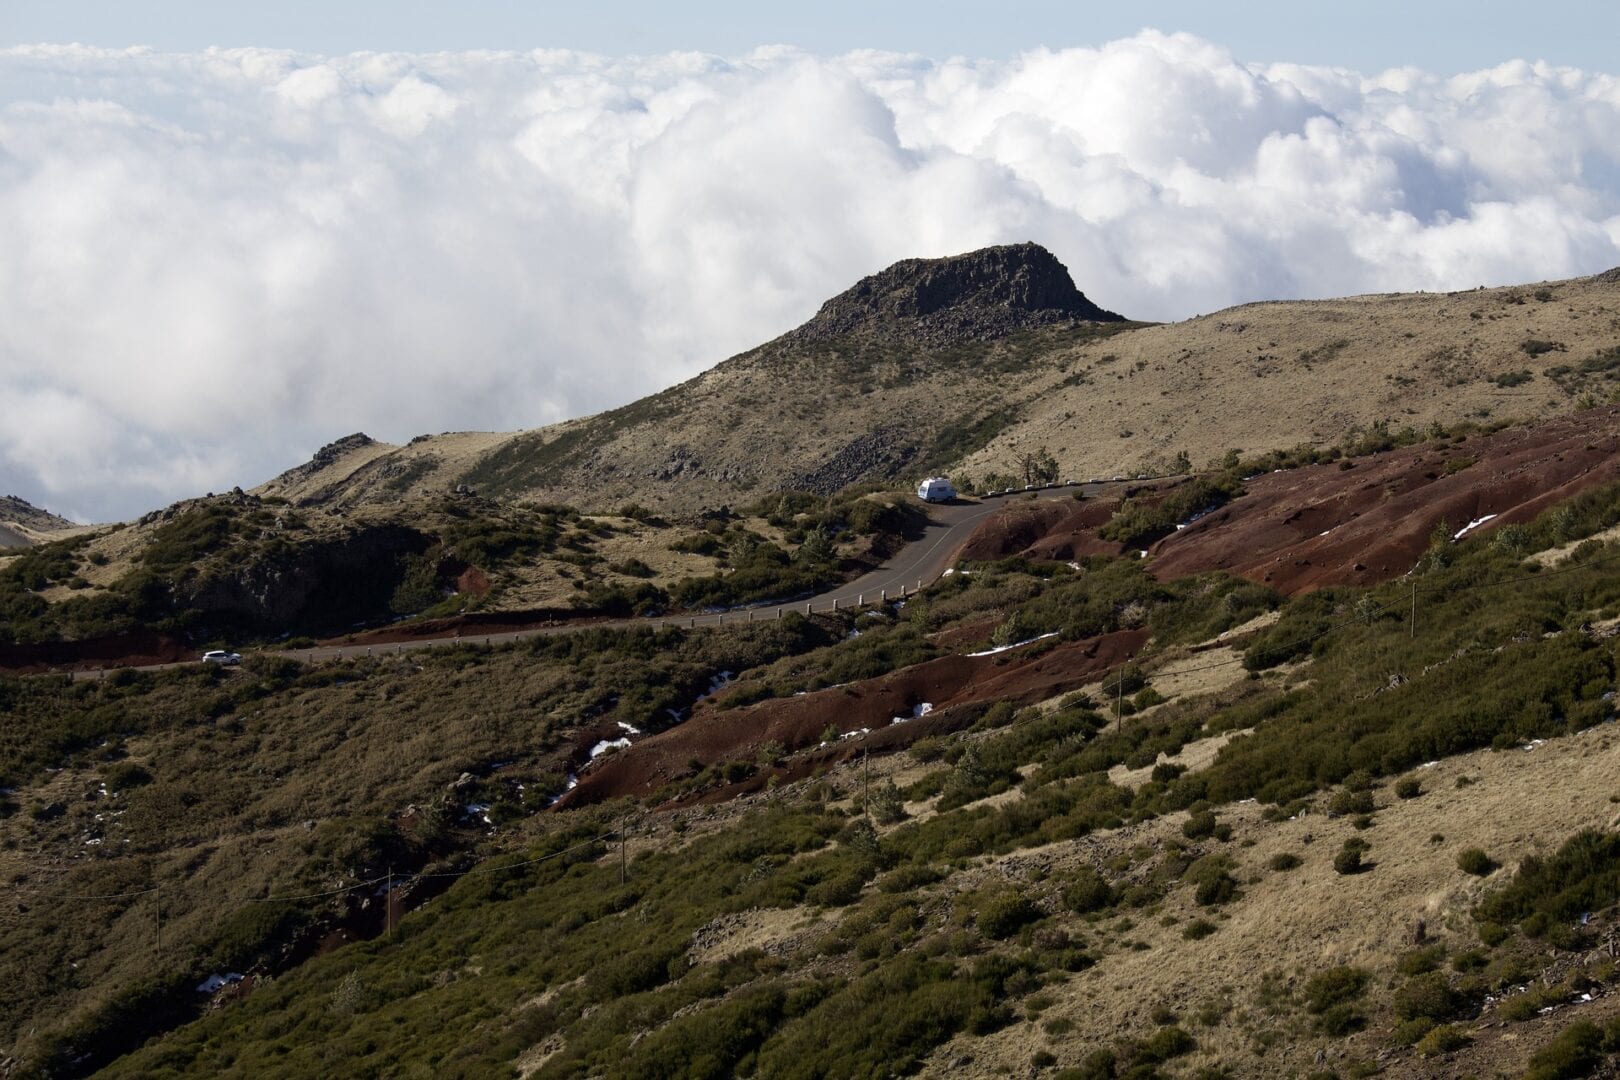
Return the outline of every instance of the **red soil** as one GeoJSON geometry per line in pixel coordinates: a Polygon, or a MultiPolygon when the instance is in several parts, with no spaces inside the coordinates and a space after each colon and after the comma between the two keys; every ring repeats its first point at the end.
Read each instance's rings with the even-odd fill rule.
{"type": "MultiPolygon", "coordinates": [[[[1091,682],[1100,673],[1136,654],[1147,640],[1146,631],[1132,630],[1043,649],[1036,645],[987,656],[948,656],[847,685],[724,711],[711,699],[700,703],[688,721],[603,759],[580,777],[579,785],[558,804],[566,808],[622,796],[646,796],[668,783],[694,774],[692,764],[755,760],[766,743],[776,742],[789,752],[817,746],[829,725],[842,734],[868,729],[866,736],[848,738],[811,756],[812,763],[796,762],[794,770],[776,770],[785,777],[866,750],[893,750],[959,723],[963,705],[1006,700],[1018,706],[1051,697],[1091,682]],[[935,707],[928,716],[895,724],[925,701],[935,707]]],[[[763,775],[754,777],[755,785],[766,782],[763,775]]]]}
{"type": "Polygon", "coordinates": [[[957,558],[970,561],[992,561],[1020,555],[1035,559],[1063,561],[1086,555],[1117,555],[1124,551],[1123,545],[1097,537],[1095,530],[1110,519],[1119,506],[1118,499],[1097,499],[1084,501],[1056,500],[1013,504],[987,519],[972,535],[957,554],[957,558]]]}
{"type": "Polygon", "coordinates": [[[178,639],[153,632],[79,641],[0,646],[0,670],[16,673],[30,674],[54,670],[87,670],[112,667],[142,667],[198,659],[199,651],[178,639]]]}
{"type": "Polygon", "coordinates": [[[1269,474],[1248,482],[1246,495],[1153,546],[1151,571],[1162,580],[1220,568],[1291,595],[1334,584],[1373,584],[1406,574],[1427,549],[1431,533],[1441,521],[1452,534],[1488,514],[1496,517],[1467,533],[1471,540],[1507,523],[1528,521],[1551,506],[1591,488],[1620,479],[1620,409],[1604,408],[1456,442],[1431,443],[1354,460],[1350,469],[1328,464],[1269,474]]]}
{"type": "MultiPolygon", "coordinates": [[[[1272,473],[1247,482],[1245,495],[1152,545],[1150,571],[1163,580],[1219,569],[1265,584],[1291,595],[1335,584],[1373,584],[1405,574],[1421,558],[1437,525],[1444,521],[1452,534],[1480,518],[1496,515],[1467,536],[1482,536],[1507,523],[1528,521],[1552,505],[1620,477],[1620,408],[1609,407],[1457,441],[1440,441],[1341,462],[1272,473]]],[[[990,561],[1013,555],[1063,561],[1084,554],[1120,554],[1122,547],[1096,538],[1095,531],[1118,506],[1112,500],[1077,503],[1018,504],[984,522],[960,552],[960,558],[990,561]]]]}
{"type": "Polygon", "coordinates": [[[484,596],[490,591],[490,582],[485,572],[474,565],[462,571],[456,579],[456,592],[477,596],[484,596]]]}

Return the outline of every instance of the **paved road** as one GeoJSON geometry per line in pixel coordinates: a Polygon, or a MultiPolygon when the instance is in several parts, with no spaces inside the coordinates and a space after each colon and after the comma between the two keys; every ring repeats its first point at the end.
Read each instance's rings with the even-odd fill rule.
{"type": "MultiPolygon", "coordinates": [[[[985,497],[977,501],[930,506],[930,522],[919,539],[906,545],[886,564],[853,581],[822,594],[789,604],[761,606],[719,613],[567,623],[489,634],[454,634],[390,644],[325,646],[285,651],[286,655],[314,662],[369,655],[383,655],[456,644],[461,642],[499,644],[541,635],[564,633],[585,628],[622,628],[645,626],[709,627],[767,620],[781,617],[787,611],[811,613],[874,605],[889,599],[909,595],[939,579],[980,522],[1003,507],[1033,495],[1038,499],[1070,499],[1078,492],[1090,497],[1111,487],[1120,486],[1124,481],[1090,481],[985,497]]],[[[99,678],[103,668],[73,672],[74,679],[99,678]]],[[[161,664],[152,668],[179,667],[183,664],[161,664]]]]}

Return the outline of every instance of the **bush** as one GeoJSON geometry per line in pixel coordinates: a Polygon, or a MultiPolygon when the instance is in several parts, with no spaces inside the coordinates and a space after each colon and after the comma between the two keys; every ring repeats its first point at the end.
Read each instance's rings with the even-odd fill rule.
{"type": "Polygon", "coordinates": [[[1426,1058],[1452,1052],[1465,1046],[1471,1041],[1471,1037],[1463,1030],[1452,1025],[1441,1025],[1433,1028],[1416,1043],[1417,1052],[1426,1058]]]}
{"type": "Polygon", "coordinates": [[[1206,838],[1214,834],[1218,825],[1217,819],[1213,811],[1203,810],[1192,814],[1182,827],[1183,835],[1190,839],[1201,839],[1206,838]]]}
{"type": "Polygon", "coordinates": [[[1484,924],[1523,924],[1538,914],[1550,922],[1567,923],[1585,912],[1600,910],[1620,900],[1620,834],[1585,830],[1568,839],[1552,857],[1529,856],[1524,859],[1509,884],[1485,897],[1475,914],[1484,935],[1484,924]]]}
{"type": "Polygon", "coordinates": [[[1192,1052],[1197,1046],[1197,1042],[1192,1036],[1177,1026],[1169,1026],[1160,1029],[1140,1044],[1136,1055],[1138,1059],[1150,1062],[1162,1062],[1192,1052]]]}
{"type": "Polygon", "coordinates": [[[1427,1018],[1437,1021],[1444,1021],[1456,1017],[1466,1003],[1465,999],[1452,988],[1446,976],[1439,972],[1432,972],[1412,978],[1394,992],[1392,1004],[1397,1016],[1404,1020],[1427,1018]]]}
{"type": "Polygon", "coordinates": [[[149,772],[138,764],[128,761],[121,761],[107,767],[104,771],[104,782],[109,792],[119,793],[151,783],[153,778],[149,772]]]}
{"type": "Polygon", "coordinates": [[[1394,792],[1398,798],[1405,800],[1416,798],[1422,793],[1421,782],[1413,776],[1399,780],[1395,785],[1394,792]]]}
{"type": "Polygon", "coordinates": [[[1334,1006],[1358,1000],[1364,993],[1371,975],[1362,969],[1346,965],[1341,965],[1314,974],[1305,984],[1304,991],[1307,1010],[1314,1015],[1321,1015],[1334,1006]]]}
{"type": "Polygon", "coordinates": [[[1216,932],[1217,925],[1202,918],[1198,918],[1189,923],[1182,931],[1183,938],[1187,940],[1200,940],[1216,932]]]}
{"type": "Polygon", "coordinates": [[[1303,864],[1299,856],[1290,852],[1284,852],[1274,855],[1268,862],[1269,868],[1274,871],[1282,872],[1294,869],[1303,864]]]}
{"type": "Polygon", "coordinates": [[[1362,858],[1369,845],[1357,837],[1346,840],[1338,853],[1334,857],[1333,864],[1335,871],[1342,875],[1360,874],[1366,867],[1362,858]]]}
{"type": "Polygon", "coordinates": [[[978,909],[977,916],[977,927],[988,937],[996,939],[1006,938],[1040,917],[1040,911],[1025,895],[1015,890],[1006,890],[995,894],[978,909]]]}
{"type": "Polygon", "coordinates": [[[1463,850],[1457,857],[1457,866],[1464,872],[1475,876],[1484,877],[1492,873],[1498,865],[1486,852],[1476,847],[1463,850]]]}
{"type": "Polygon", "coordinates": [[[1195,900],[1201,906],[1212,906],[1225,903],[1237,896],[1237,883],[1230,873],[1233,866],[1232,860],[1224,854],[1204,857],[1191,865],[1185,876],[1186,880],[1195,886],[1195,900]]]}
{"type": "Polygon", "coordinates": [[[1372,792],[1368,790],[1352,790],[1347,788],[1335,793],[1329,803],[1328,808],[1330,816],[1347,816],[1372,813],[1376,809],[1372,792]]]}
{"type": "Polygon", "coordinates": [[[1070,910],[1079,914],[1086,914],[1112,906],[1116,900],[1116,892],[1106,879],[1095,869],[1089,866],[1082,866],[1074,874],[1062,894],[1063,901],[1070,910]]]}
{"type": "Polygon", "coordinates": [[[1524,1075],[1525,1080],[1561,1080],[1590,1076],[1602,1062],[1607,1041],[1603,1031],[1590,1021],[1581,1020],[1569,1025],[1551,1042],[1536,1052],[1530,1059],[1530,1067],[1524,1075]]]}

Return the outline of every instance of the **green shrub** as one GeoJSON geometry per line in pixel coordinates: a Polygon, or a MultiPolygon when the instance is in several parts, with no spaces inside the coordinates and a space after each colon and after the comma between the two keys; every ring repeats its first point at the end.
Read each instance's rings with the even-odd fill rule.
{"type": "Polygon", "coordinates": [[[1366,868],[1363,857],[1369,845],[1358,838],[1350,838],[1345,841],[1333,861],[1333,866],[1336,872],[1342,875],[1360,874],[1366,868]]]}
{"type": "Polygon", "coordinates": [[[1197,1041],[1180,1027],[1171,1025],[1160,1029],[1137,1046],[1136,1056],[1139,1060],[1151,1062],[1163,1062],[1189,1053],[1197,1048],[1197,1041]]]}
{"type": "Polygon", "coordinates": [[[1302,865],[1302,859],[1296,854],[1289,852],[1283,852],[1272,856],[1268,863],[1268,867],[1274,871],[1281,872],[1294,869],[1302,865]]]}
{"type": "Polygon", "coordinates": [[[1408,777],[1400,780],[1395,785],[1394,792],[1398,798],[1405,800],[1416,798],[1422,793],[1421,783],[1416,777],[1408,777]]]}
{"type": "Polygon", "coordinates": [[[1305,984],[1304,991],[1306,1006],[1310,1013],[1319,1015],[1336,1005],[1353,1002],[1362,998],[1370,978],[1370,973],[1362,969],[1346,965],[1341,965],[1314,974],[1305,984]]]}
{"type": "Polygon", "coordinates": [[[1182,935],[1185,940],[1200,940],[1216,932],[1219,926],[1201,917],[1190,922],[1183,928],[1182,935]]]}
{"type": "Polygon", "coordinates": [[[1454,1018],[1466,1004],[1466,999],[1452,988],[1446,976],[1438,971],[1413,977],[1396,990],[1392,996],[1392,1005],[1398,1017],[1407,1020],[1423,1017],[1442,1022],[1454,1018]]]}
{"type": "Polygon", "coordinates": [[[1498,865],[1486,852],[1476,847],[1462,850],[1457,857],[1457,866],[1464,872],[1473,875],[1483,877],[1492,873],[1498,865]]]}
{"type": "Polygon", "coordinates": [[[1027,896],[1016,890],[1007,889],[993,894],[977,911],[977,926],[988,937],[996,939],[1006,938],[1026,925],[1040,917],[1040,911],[1027,896]]]}
{"type": "Polygon", "coordinates": [[[1417,1043],[1430,1031],[1436,1026],[1436,1022],[1427,1016],[1399,1022],[1392,1032],[1391,1041],[1400,1046],[1411,1046],[1417,1043]]]}
{"type": "Polygon", "coordinates": [[[1228,902],[1238,894],[1238,883],[1231,873],[1234,865],[1229,857],[1222,855],[1212,855],[1200,859],[1193,863],[1186,872],[1185,880],[1194,885],[1196,902],[1201,906],[1213,906],[1228,902]]]}
{"type": "Polygon", "coordinates": [[[1620,900],[1620,834],[1584,830],[1569,839],[1550,857],[1527,856],[1507,884],[1484,897],[1475,914],[1480,923],[1521,924],[1539,914],[1548,922],[1567,923],[1585,912],[1601,910],[1620,900]]]}
{"type": "Polygon", "coordinates": [[[120,793],[151,783],[153,779],[152,775],[143,767],[131,761],[121,761],[106,767],[103,771],[104,782],[109,792],[120,793]]]}
{"type": "Polygon", "coordinates": [[[1218,821],[1214,812],[1204,810],[1192,814],[1182,827],[1183,835],[1190,839],[1202,839],[1213,835],[1218,825],[1218,821]]]}
{"type": "Polygon", "coordinates": [[[1086,914],[1112,906],[1116,900],[1115,891],[1106,879],[1093,867],[1081,866],[1070,878],[1062,893],[1063,902],[1072,911],[1079,914],[1086,914]]]}
{"type": "Polygon", "coordinates": [[[1606,1039],[1603,1030],[1590,1021],[1578,1020],[1561,1031],[1556,1038],[1536,1052],[1531,1058],[1523,1080],[1570,1080],[1591,1075],[1603,1061],[1611,1040],[1606,1039]]]}
{"type": "Polygon", "coordinates": [[[1453,1025],[1439,1025],[1427,1032],[1416,1044],[1417,1053],[1425,1057],[1431,1057],[1453,1052],[1467,1045],[1472,1038],[1463,1030],[1453,1025]]]}

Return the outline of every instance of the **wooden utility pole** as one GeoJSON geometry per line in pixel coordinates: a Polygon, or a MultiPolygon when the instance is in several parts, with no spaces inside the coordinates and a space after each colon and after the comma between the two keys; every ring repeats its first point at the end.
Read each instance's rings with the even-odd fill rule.
{"type": "Polygon", "coordinates": [[[627,815],[621,813],[620,830],[620,841],[621,885],[627,883],[627,850],[626,846],[627,836],[627,815]]]}
{"type": "Polygon", "coordinates": [[[156,950],[161,956],[162,948],[162,913],[161,886],[155,888],[155,892],[156,950]]]}
{"type": "Polygon", "coordinates": [[[393,882],[393,871],[391,865],[388,871],[386,890],[384,899],[385,927],[388,940],[393,941],[393,921],[392,904],[393,882]]]}
{"type": "Polygon", "coordinates": [[[1416,597],[1416,583],[1414,579],[1411,585],[1411,604],[1409,624],[1409,640],[1415,640],[1416,597]]]}
{"type": "Polygon", "coordinates": [[[1123,667],[1116,674],[1116,688],[1117,692],[1116,713],[1116,725],[1117,731],[1122,732],[1123,724],[1123,667]]]}
{"type": "Polygon", "coordinates": [[[863,806],[869,825],[872,817],[870,801],[870,779],[868,750],[863,747],[863,806]]]}

